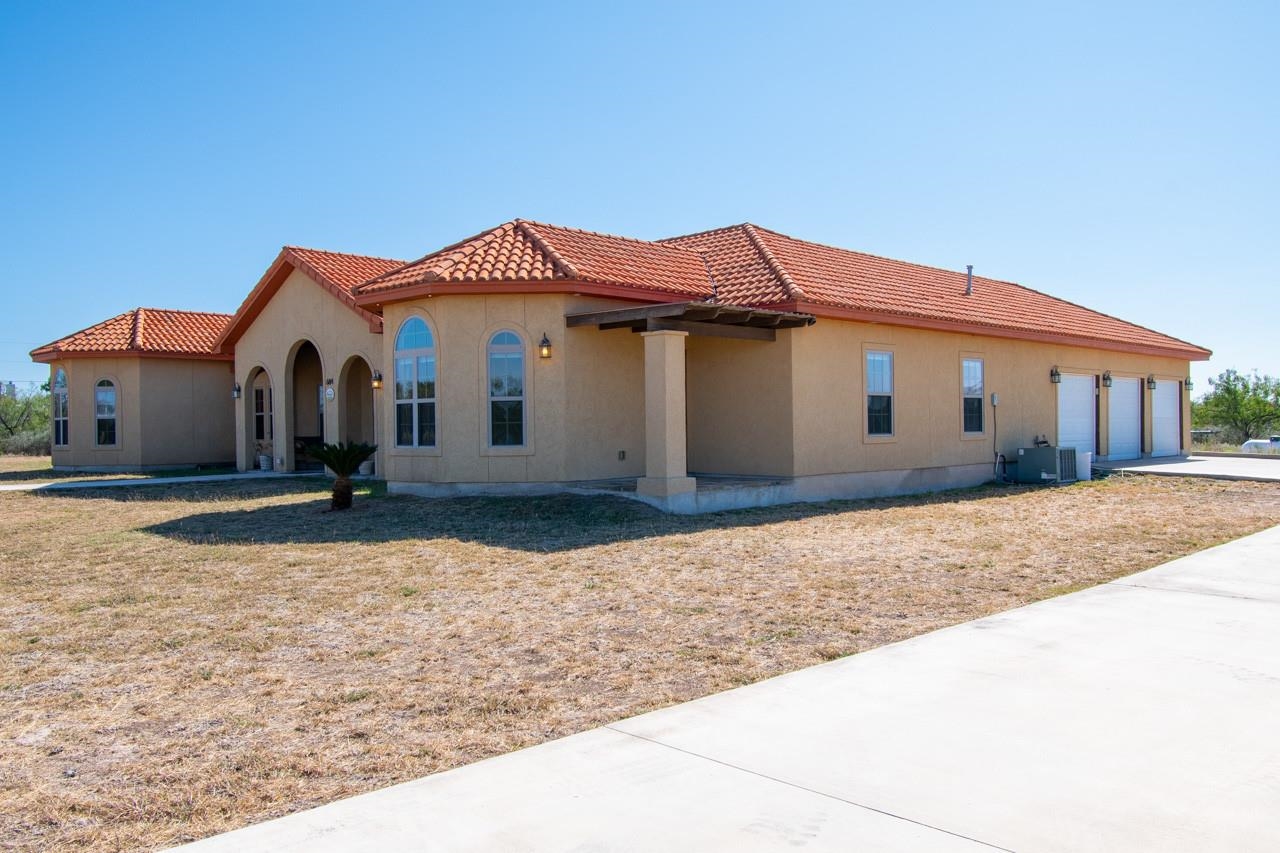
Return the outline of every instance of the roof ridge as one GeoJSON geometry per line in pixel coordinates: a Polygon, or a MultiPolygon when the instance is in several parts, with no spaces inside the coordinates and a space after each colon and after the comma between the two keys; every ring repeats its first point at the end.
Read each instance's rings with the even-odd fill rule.
{"type": "MultiPolygon", "coordinates": [[[[505,228],[509,227],[514,228],[519,220],[510,220],[423,255],[413,260],[402,262],[396,267],[378,275],[356,286],[352,291],[358,293],[374,283],[410,268],[415,267],[431,258],[442,256],[458,250],[471,243],[484,239],[490,239],[505,228]]],[[[438,277],[438,273],[431,271],[433,276],[438,277]]]]}
{"type": "Polygon", "coordinates": [[[187,309],[182,309],[160,308],[152,306],[146,306],[134,310],[161,313],[173,313],[193,315],[230,317],[234,315],[222,312],[206,311],[187,309]]]}
{"type": "Polygon", "coordinates": [[[660,247],[695,254],[701,254],[697,251],[683,246],[667,245],[665,240],[650,240],[605,232],[595,231],[533,220],[519,218],[513,221],[517,224],[524,223],[535,227],[543,227],[592,236],[605,238],[660,247]]]}
{"type": "MultiPolygon", "coordinates": [[[[1195,344],[1185,340],[1100,310],[1046,292],[1015,281],[978,275],[973,275],[974,281],[984,281],[1011,286],[1089,312],[1198,349],[1203,349],[1195,344]]],[[[761,226],[744,223],[752,228],[783,238],[810,245],[903,265],[934,272],[942,272],[960,276],[964,274],[956,270],[919,263],[853,249],[841,247],[800,238],[761,226]]],[[[1094,338],[1102,341],[1107,338],[1094,338]]]]}
{"type": "Polygon", "coordinates": [[[739,230],[744,226],[752,223],[744,222],[680,235],[674,235],[670,237],[660,238],[654,242],[665,243],[671,243],[675,241],[717,233],[735,230],[739,230]]]}
{"type": "Polygon", "coordinates": [[[740,226],[743,232],[747,234],[749,240],[763,258],[770,269],[780,282],[787,295],[792,299],[803,299],[807,297],[806,293],[795,281],[756,231],[755,226],[748,222],[740,226]]]}
{"type": "Polygon", "coordinates": [[[536,223],[526,220],[516,219],[514,227],[527,237],[541,251],[570,278],[576,279],[581,277],[577,269],[554,248],[536,229],[536,223]]]}
{"type": "Polygon", "coordinates": [[[323,254],[366,259],[386,261],[401,264],[406,263],[403,259],[359,253],[346,252],[287,244],[281,247],[286,250],[294,251],[313,252],[323,254]]]}
{"type": "Polygon", "coordinates": [[[142,341],[144,309],[138,306],[133,312],[131,332],[129,348],[141,350],[143,347],[142,341]]]}

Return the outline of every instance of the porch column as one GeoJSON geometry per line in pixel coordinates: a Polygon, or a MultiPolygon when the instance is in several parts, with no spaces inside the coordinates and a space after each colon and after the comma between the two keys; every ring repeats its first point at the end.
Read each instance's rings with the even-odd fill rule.
{"type": "Polygon", "coordinates": [[[686,427],[685,342],[688,332],[663,330],[643,332],[645,355],[646,476],[637,481],[637,491],[643,494],[662,497],[695,491],[696,481],[687,476],[686,427]]]}

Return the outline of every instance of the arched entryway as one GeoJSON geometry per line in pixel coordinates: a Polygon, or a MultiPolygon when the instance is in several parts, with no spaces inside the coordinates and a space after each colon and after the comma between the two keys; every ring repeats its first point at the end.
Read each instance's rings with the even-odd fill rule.
{"type": "Polygon", "coordinates": [[[347,442],[375,443],[372,372],[367,362],[360,356],[352,356],[345,364],[339,378],[338,440],[347,442]]]}
{"type": "Polygon", "coordinates": [[[240,467],[244,470],[263,469],[270,470],[276,466],[275,428],[274,405],[272,381],[266,369],[260,366],[256,366],[249,371],[241,391],[241,403],[243,407],[244,440],[240,467]]]}
{"type": "MultiPolygon", "coordinates": [[[[308,339],[295,344],[288,373],[290,382],[286,414],[289,420],[287,434],[292,446],[286,449],[289,457],[286,462],[286,470],[321,470],[323,466],[309,456],[308,449],[325,442],[325,395],[326,389],[323,365],[318,349],[308,339]]],[[[277,457],[283,455],[277,448],[277,457]]]]}

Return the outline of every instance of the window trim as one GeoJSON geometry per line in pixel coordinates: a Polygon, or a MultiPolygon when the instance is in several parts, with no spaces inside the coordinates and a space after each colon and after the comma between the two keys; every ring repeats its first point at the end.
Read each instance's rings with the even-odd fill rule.
{"type": "Polygon", "coordinates": [[[274,443],[273,389],[269,382],[261,387],[251,384],[250,389],[252,393],[252,412],[254,436],[254,441],[269,442],[274,443]],[[261,395],[262,408],[259,409],[259,395],[261,395]],[[258,435],[260,425],[262,429],[262,435],[258,435]]]}
{"type": "Polygon", "coordinates": [[[523,326],[512,322],[497,322],[488,325],[479,339],[479,345],[476,349],[477,359],[477,379],[476,384],[479,394],[477,447],[480,457],[525,457],[535,455],[536,395],[536,373],[558,359],[543,360],[535,357],[532,343],[534,339],[523,326]],[[492,445],[491,438],[489,368],[489,344],[496,335],[504,331],[512,333],[520,340],[523,359],[524,392],[523,397],[524,445],[492,445]]]}
{"type": "Polygon", "coordinates": [[[440,401],[441,393],[440,383],[441,365],[439,336],[435,325],[426,314],[414,311],[410,313],[401,321],[392,340],[390,366],[390,385],[391,410],[390,425],[392,454],[440,455],[442,438],[441,431],[442,422],[440,401]],[[431,346],[408,349],[396,349],[399,339],[406,326],[416,320],[423,323],[431,340],[431,346]],[[419,406],[424,403],[432,403],[434,420],[434,442],[430,444],[419,444],[419,406]],[[434,366],[434,397],[418,397],[419,380],[418,371],[420,358],[430,358],[434,366]],[[397,365],[401,359],[410,359],[412,396],[402,399],[398,397],[397,365]],[[399,444],[399,406],[408,406],[411,411],[413,444],[399,444]]]}
{"type": "Polygon", "coordinates": [[[120,387],[119,382],[112,377],[102,376],[95,381],[93,388],[93,398],[94,426],[93,431],[94,447],[100,449],[117,449],[121,447],[120,387]],[[113,397],[112,401],[113,413],[109,419],[98,415],[98,390],[105,386],[110,386],[113,397]],[[103,443],[99,441],[99,422],[108,420],[112,422],[113,443],[103,443]]]}
{"type": "Polygon", "coordinates": [[[959,409],[960,423],[960,431],[962,440],[975,440],[986,439],[989,419],[987,418],[985,357],[978,353],[962,353],[960,355],[960,405],[959,409]],[[978,362],[982,386],[979,394],[973,395],[966,393],[964,369],[966,362],[978,362]],[[964,405],[967,399],[976,399],[980,401],[981,430],[971,431],[966,429],[964,405]]]}
{"type": "Polygon", "coordinates": [[[861,371],[863,438],[864,443],[892,443],[898,440],[898,419],[896,385],[896,348],[890,345],[871,343],[865,343],[862,348],[861,371]],[[889,356],[890,361],[889,386],[889,394],[878,394],[874,396],[888,396],[890,400],[890,433],[874,433],[870,431],[870,415],[869,408],[871,395],[868,380],[869,358],[872,354],[885,354],[889,356]]]}
{"type": "Polygon", "coordinates": [[[54,447],[66,448],[70,446],[69,391],[66,370],[57,366],[50,384],[51,392],[51,402],[53,409],[51,422],[52,430],[52,443],[54,447]],[[59,443],[59,424],[61,424],[61,436],[63,440],[59,443]],[[58,380],[61,376],[61,386],[59,389],[58,380]]]}

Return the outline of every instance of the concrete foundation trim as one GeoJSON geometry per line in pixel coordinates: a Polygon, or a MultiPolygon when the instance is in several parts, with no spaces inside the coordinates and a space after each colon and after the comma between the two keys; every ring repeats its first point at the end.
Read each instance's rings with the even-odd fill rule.
{"type": "Polygon", "coordinates": [[[923,493],[976,486],[992,480],[992,466],[978,464],[867,472],[831,474],[792,478],[761,478],[758,485],[742,478],[734,478],[731,485],[717,485],[714,476],[699,476],[697,489],[663,496],[628,490],[602,488],[589,484],[565,482],[505,483],[446,483],[388,482],[388,493],[430,497],[493,496],[529,496],[559,494],[613,495],[639,501],[669,513],[690,515],[803,502],[865,499],[923,493]]]}

